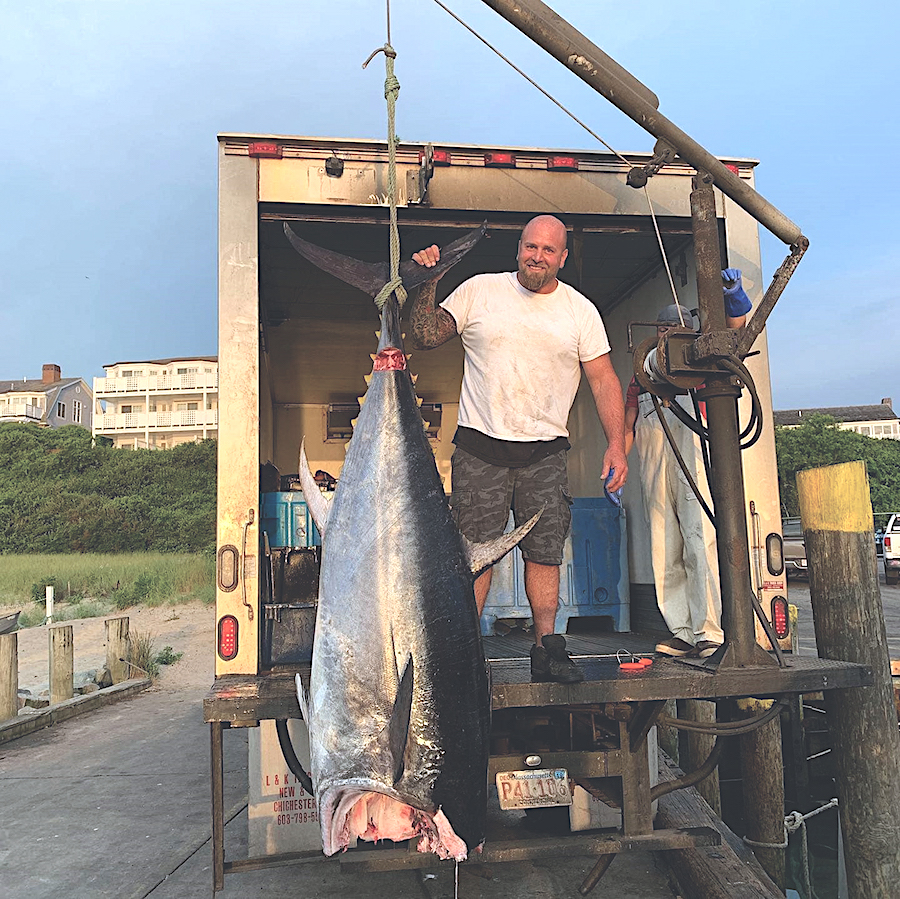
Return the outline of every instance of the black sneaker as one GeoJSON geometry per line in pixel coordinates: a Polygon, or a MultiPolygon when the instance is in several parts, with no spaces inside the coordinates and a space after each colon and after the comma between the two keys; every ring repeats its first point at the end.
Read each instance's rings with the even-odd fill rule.
{"type": "Polygon", "coordinates": [[[655,650],[657,653],[673,657],[683,657],[691,654],[694,648],[692,645],[677,637],[673,637],[669,639],[656,644],[655,650]]]}
{"type": "Polygon", "coordinates": [[[699,658],[707,658],[711,656],[720,649],[722,644],[711,641],[704,640],[697,643],[694,648],[694,651],[699,658]]]}
{"type": "Polygon", "coordinates": [[[553,634],[542,636],[542,646],[535,645],[531,647],[531,681],[536,682],[556,682],[566,684],[578,683],[584,680],[584,675],[571,659],[565,647],[565,639],[560,635],[553,634]]]}

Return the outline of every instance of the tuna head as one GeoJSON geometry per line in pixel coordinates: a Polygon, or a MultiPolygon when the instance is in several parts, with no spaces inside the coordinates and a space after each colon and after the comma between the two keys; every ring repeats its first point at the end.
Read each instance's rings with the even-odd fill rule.
{"type": "Polygon", "coordinates": [[[354,838],[403,840],[417,838],[419,851],[433,851],[441,857],[461,859],[484,841],[491,696],[473,590],[474,576],[512,548],[536,519],[491,544],[469,544],[456,529],[424,428],[403,348],[396,299],[390,298],[383,308],[379,342],[369,385],[331,504],[318,491],[301,447],[301,481],[309,506],[323,537],[320,588],[309,692],[298,683],[302,713],[309,726],[311,765],[326,855],[345,849],[354,838]]]}

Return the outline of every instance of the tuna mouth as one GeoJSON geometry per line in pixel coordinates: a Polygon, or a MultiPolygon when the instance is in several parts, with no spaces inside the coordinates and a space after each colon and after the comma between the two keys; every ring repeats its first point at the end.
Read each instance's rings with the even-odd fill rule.
{"type": "Polygon", "coordinates": [[[374,358],[373,371],[396,371],[405,370],[407,366],[407,362],[406,357],[402,350],[392,347],[386,347],[379,352],[374,358]]]}
{"type": "Polygon", "coordinates": [[[468,854],[468,846],[456,833],[441,809],[431,813],[412,807],[401,799],[373,790],[340,788],[321,802],[323,817],[322,823],[323,849],[326,855],[346,850],[352,839],[357,838],[372,842],[387,840],[398,842],[418,838],[417,851],[432,852],[442,859],[465,860],[468,854]]]}

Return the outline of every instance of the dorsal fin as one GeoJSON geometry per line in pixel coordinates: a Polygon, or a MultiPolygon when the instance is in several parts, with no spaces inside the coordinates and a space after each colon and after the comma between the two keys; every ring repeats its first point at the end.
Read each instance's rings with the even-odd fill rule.
{"type": "Polygon", "coordinates": [[[408,740],[409,727],[411,712],[414,676],[414,667],[413,658],[410,653],[403,674],[400,679],[389,724],[389,744],[393,762],[393,780],[395,785],[404,774],[406,748],[408,740]]]}
{"type": "Polygon", "coordinates": [[[305,452],[305,438],[301,443],[299,458],[298,473],[304,498],[308,509],[320,533],[324,537],[326,531],[331,499],[326,497],[319,489],[311,472],[305,452]]]}
{"type": "Polygon", "coordinates": [[[477,576],[500,559],[517,545],[528,533],[543,513],[543,509],[527,522],[509,533],[504,534],[493,540],[480,543],[474,543],[461,534],[470,569],[473,575],[477,576]]]}

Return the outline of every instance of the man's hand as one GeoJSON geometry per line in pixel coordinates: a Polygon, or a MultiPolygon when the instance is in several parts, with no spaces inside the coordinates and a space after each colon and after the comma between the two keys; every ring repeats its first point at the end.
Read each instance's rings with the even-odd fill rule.
{"type": "Polygon", "coordinates": [[[624,486],[627,479],[628,469],[627,459],[621,448],[610,445],[604,454],[601,478],[608,491],[612,493],[624,486]],[[606,479],[613,468],[614,474],[610,482],[606,485],[606,479]]]}
{"type": "Polygon", "coordinates": [[[729,268],[721,272],[723,283],[723,291],[726,314],[731,318],[738,318],[747,314],[752,309],[752,304],[742,286],[741,270],[734,268],[729,268]]]}
{"type": "Polygon", "coordinates": [[[436,265],[440,258],[440,249],[437,245],[433,245],[425,249],[412,254],[412,259],[418,264],[430,268],[436,265]]]}

